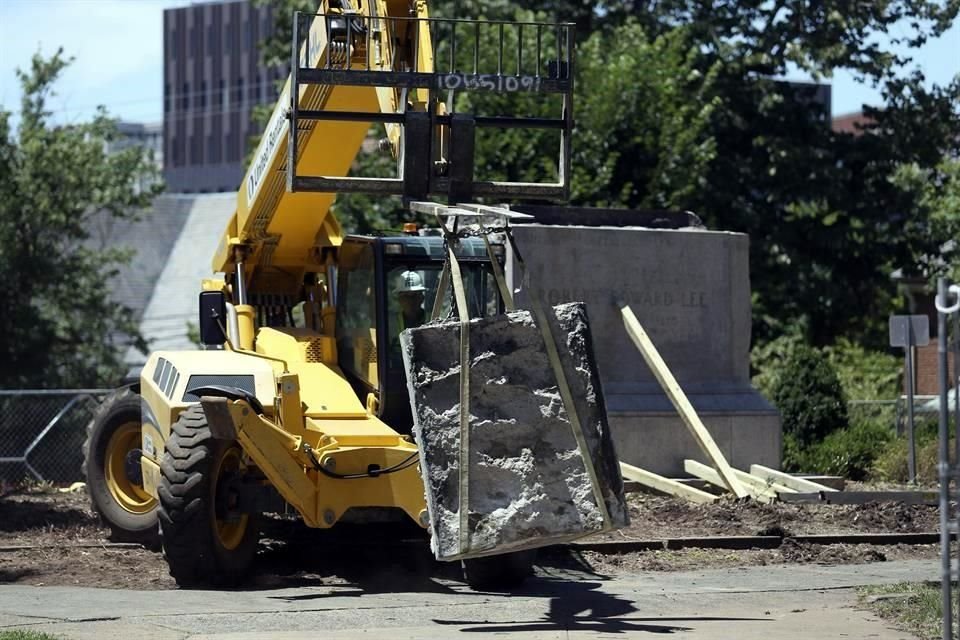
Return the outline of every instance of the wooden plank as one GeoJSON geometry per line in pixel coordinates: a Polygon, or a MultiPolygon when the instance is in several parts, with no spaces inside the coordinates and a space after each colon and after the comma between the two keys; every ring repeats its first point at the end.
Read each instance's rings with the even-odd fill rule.
{"type": "MultiPolygon", "coordinates": [[[[709,466],[687,458],[684,462],[684,468],[686,472],[710,482],[720,487],[724,487],[724,483],[718,472],[709,466]]],[[[766,502],[774,502],[777,498],[776,492],[767,487],[759,488],[753,484],[749,484],[744,487],[746,495],[755,499],[766,502]]]]}
{"type": "Polygon", "coordinates": [[[755,476],[783,485],[797,492],[808,493],[822,491],[835,491],[835,489],[818,483],[793,476],[789,474],[760,465],[754,464],[750,468],[750,473],[755,476]]]}
{"type": "Polygon", "coordinates": [[[873,502],[896,502],[904,504],[915,504],[938,505],[938,496],[936,492],[928,491],[862,491],[824,492],[800,493],[780,494],[779,499],[785,502],[832,504],[845,505],[865,504],[873,502]]]}
{"type": "Polygon", "coordinates": [[[667,494],[682,498],[695,503],[711,503],[717,501],[717,496],[643,469],[620,461],[621,474],[626,479],[667,494]]]}
{"type": "Polygon", "coordinates": [[[643,540],[586,540],[569,543],[567,547],[581,551],[586,550],[604,553],[620,553],[656,550],[675,550],[693,548],[740,550],[751,549],[773,549],[778,547],[783,543],[783,538],[778,536],[706,536],[702,537],[689,537],[643,540]]]}
{"type": "MultiPolygon", "coordinates": [[[[668,550],[694,548],[731,549],[735,550],[756,548],[769,549],[780,547],[783,542],[788,541],[810,544],[825,545],[845,543],[854,544],[891,545],[897,544],[914,545],[933,544],[940,541],[940,534],[936,532],[919,532],[917,533],[852,533],[779,536],[714,536],[644,540],[585,540],[565,544],[566,548],[581,551],[587,550],[602,553],[622,553],[655,550],[668,550]]],[[[956,535],[952,534],[950,538],[956,540],[956,535]]]]}
{"type": "Polygon", "coordinates": [[[621,311],[627,333],[640,351],[644,359],[677,410],[696,441],[721,478],[722,485],[737,497],[745,497],[749,494],[737,477],[690,403],[687,397],[629,306],[622,303],[621,311]]]}
{"type": "Polygon", "coordinates": [[[843,476],[827,475],[810,475],[805,474],[796,476],[828,487],[842,492],[845,488],[846,480],[843,476]]]}
{"type": "Polygon", "coordinates": [[[734,468],[735,475],[746,485],[752,486],[760,491],[776,493],[793,493],[796,491],[781,484],[769,481],[765,478],[734,468]]]}

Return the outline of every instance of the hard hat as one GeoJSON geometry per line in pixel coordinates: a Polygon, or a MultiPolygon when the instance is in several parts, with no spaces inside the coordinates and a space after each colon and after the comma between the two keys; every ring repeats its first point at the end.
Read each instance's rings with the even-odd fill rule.
{"type": "Polygon", "coordinates": [[[397,288],[397,293],[414,292],[421,292],[425,291],[420,274],[414,271],[404,271],[401,275],[399,284],[397,288]]]}

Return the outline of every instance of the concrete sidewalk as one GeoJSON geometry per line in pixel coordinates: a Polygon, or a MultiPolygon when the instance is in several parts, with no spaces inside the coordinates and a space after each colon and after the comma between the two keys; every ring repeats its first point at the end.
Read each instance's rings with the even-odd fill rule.
{"type": "Polygon", "coordinates": [[[938,562],[914,560],[843,566],[794,565],[607,577],[547,568],[514,595],[472,592],[459,583],[430,579],[384,589],[382,584],[319,586],[252,591],[129,591],[68,587],[0,586],[0,629],[23,627],[76,639],[133,638],[139,640],[300,638],[449,638],[465,633],[515,634],[527,640],[562,638],[638,638],[653,634],[675,634],[684,638],[790,639],[857,638],[896,639],[911,636],[891,629],[868,612],[855,609],[855,586],[938,579],[938,562]]]}

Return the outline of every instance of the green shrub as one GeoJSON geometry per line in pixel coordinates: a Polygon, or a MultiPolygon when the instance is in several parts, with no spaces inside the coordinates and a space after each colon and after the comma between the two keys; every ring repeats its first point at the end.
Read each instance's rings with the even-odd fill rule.
{"type": "Polygon", "coordinates": [[[885,455],[895,440],[893,432],[889,425],[869,421],[865,421],[837,430],[825,437],[823,441],[802,446],[792,434],[784,434],[783,467],[790,472],[813,473],[831,475],[839,475],[851,480],[863,480],[873,476],[873,471],[877,461],[885,455]]]}
{"type": "Polygon", "coordinates": [[[814,473],[817,471],[811,467],[807,455],[807,449],[798,442],[794,435],[787,433],[783,433],[782,454],[782,467],[784,471],[791,473],[814,473]]]}
{"type": "MultiPolygon", "coordinates": [[[[939,459],[937,424],[935,420],[917,421],[915,428],[917,475],[917,483],[926,484],[936,483],[938,478],[937,466],[939,459]]],[[[902,483],[909,481],[908,466],[908,444],[905,435],[892,440],[874,464],[873,478],[884,481],[902,483]]],[[[952,439],[949,445],[951,453],[955,448],[952,439]]]]}
{"type": "Polygon", "coordinates": [[[896,398],[901,392],[901,373],[902,359],[894,355],[879,351],[870,351],[844,338],[839,338],[835,344],[823,349],[836,371],[847,398],[855,400],[886,400],[896,398]]]}
{"type": "Polygon", "coordinates": [[[862,422],[829,434],[823,441],[811,447],[808,453],[809,460],[816,472],[829,475],[839,475],[851,480],[858,481],[866,479],[870,476],[876,461],[886,451],[894,436],[890,426],[869,422],[862,422]]]}
{"type": "Polygon", "coordinates": [[[784,364],[781,372],[773,386],[771,399],[781,413],[784,433],[793,435],[798,443],[805,446],[819,441],[832,432],[846,426],[848,418],[845,395],[836,372],[827,357],[820,351],[808,346],[796,347],[784,364]]]}
{"type": "Polygon", "coordinates": [[[774,390],[781,376],[783,365],[793,354],[796,350],[806,344],[806,339],[798,329],[794,331],[780,336],[773,340],[755,345],[750,353],[751,367],[753,374],[752,383],[766,398],[771,398],[774,390]]]}

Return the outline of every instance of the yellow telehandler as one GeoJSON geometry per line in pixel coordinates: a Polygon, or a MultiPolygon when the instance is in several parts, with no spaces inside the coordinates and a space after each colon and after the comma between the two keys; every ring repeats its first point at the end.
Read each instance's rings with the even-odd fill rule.
{"type": "MultiPolygon", "coordinates": [[[[237,195],[237,206],[212,261],[222,280],[204,280],[200,294],[200,350],[151,353],[138,383],[115,393],[89,425],[84,468],[94,507],[118,539],[160,543],[176,583],[186,587],[236,584],[248,573],[257,549],[259,516],[279,499],[294,508],[308,527],[328,528],[363,508],[397,509],[425,528],[429,524],[398,337],[401,331],[448,312],[443,264],[456,258],[470,318],[503,314],[502,275],[505,247],[477,233],[460,232],[444,213],[470,211],[502,232],[511,215],[497,208],[425,204],[432,196],[463,204],[475,198],[565,199],[568,189],[570,132],[572,128],[573,24],[508,23],[430,18],[425,0],[324,0],[316,13],[295,16],[290,74],[237,195]],[[521,183],[476,179],[473,158],[477,130],[509,127],[551,129],[558,137],[557,182],[521,183]],[[396,194],[437,218],[445,232],[433,233],[410,226],[401,235],[346,236],[329,210],[336,193],[396,194]],[[454,95],[463,91],[530,92],[559,102],[557,118],[453,113],[454,95]],[[352,177],[347,174],[372,125],[384,126],[385,144],[397,160],[397,176],[388,178],[352,177]]],[[[466,578],[473,586],[513,585],[530,572],[529,553],[464,560],[466,578]]]]}

